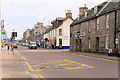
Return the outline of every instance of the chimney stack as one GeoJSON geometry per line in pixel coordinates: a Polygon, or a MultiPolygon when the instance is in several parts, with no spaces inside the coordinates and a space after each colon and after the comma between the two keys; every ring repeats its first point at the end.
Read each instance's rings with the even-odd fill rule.
{"type": "Polygon", "coordinates": [[[88,6],[87,8],[85,3],[84,6],[85,7],[80,7],[79,10],[79,14],[81,14],[87,11],[88,11],[88,6]]]}
{"type": "Polygon", "coordinates": [[[71,10],[67,10],[66,17],[66,18],[71,17],[72,19],[72,15],[71,10]]]}

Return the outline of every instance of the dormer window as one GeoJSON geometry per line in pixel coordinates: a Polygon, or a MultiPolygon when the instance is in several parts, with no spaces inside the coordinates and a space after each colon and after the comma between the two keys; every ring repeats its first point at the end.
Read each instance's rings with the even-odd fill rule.
{"type": "Polygon", "coordinates": [[[80,18],[80,13],[78,16],[78,21],[80,18]]]}
{"type": "Polygon", "coordinates": [[[87,17],[87,12],[85,12],[85,17],[87,17]]]}
{"type": "Polygon", "coordinates": [[[97,11],[97,5],[94,9],[94,12],[96,15],[97,11]]]}
{"type": "Polygon", "coordinates": [[[34,27],[37,29],[39,27],[34,27]]]}

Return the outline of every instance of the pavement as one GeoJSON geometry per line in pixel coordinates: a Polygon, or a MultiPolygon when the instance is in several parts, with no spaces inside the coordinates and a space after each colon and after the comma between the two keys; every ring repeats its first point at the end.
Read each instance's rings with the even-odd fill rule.
{"type": "Polygon", "coordinates": [[[9,55],[6,48],[3,48],[2,51],[2,61],[1,59],[2,63],[2,76],[3,80],[5,79],[16,78],[34,78],[34,76],[32,76],[32,75],[28,73],[28,69],[27,69],[26,65],[23,64],[23,59],[16,54],[14,56],[12,52],[11,51],[9,55]]]}

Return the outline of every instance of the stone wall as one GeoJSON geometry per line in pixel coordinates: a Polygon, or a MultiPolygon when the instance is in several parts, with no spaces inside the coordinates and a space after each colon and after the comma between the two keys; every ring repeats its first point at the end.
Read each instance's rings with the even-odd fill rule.
{"type": "Polygon", "coordinates": [[[106,36],[108,36],[108,48],[114,50],[114,38],[115,22],[115,12],[111,12],[111,13],[106,14],[99,17],[98,16],[99,20],[99,29],[98,31],[96,27],[97,25],[97,20],[96,18],[89,21],[84,22],[80,24],[76,25],[75,24],[72,28],[71,26],[71,33],[73,32],[75,33],[81,29],[82,30],[80,31],[85,32],[85,36],[78,38],[75,37],[74,35],[73,39],[71,36],[71,50],[77,51],[80,50],[80,46],[81,48],[81,51],[86,51],[95,52],[96,50],[96,37],[99,37],[99,52],[103,52],[108,53],[108,49],[106,49],[106,36]],[[109,15],[109,28],[106,28],[106,16],[109,15]],[[89,22],[91,23],[91,30],[89,33],[89,22]],[[90,40],[90,50],[89,47],[89,38],[90,40]],[[81,46],[80,45],[80,38],[81,40],[81,46]],[[76,43],[76,38],[77,40],[77,41],[76,43]],[[80,27],[81,24],[81,28],[80,27]],[[73,43],[74,41],[74,45],[73,43]]]}

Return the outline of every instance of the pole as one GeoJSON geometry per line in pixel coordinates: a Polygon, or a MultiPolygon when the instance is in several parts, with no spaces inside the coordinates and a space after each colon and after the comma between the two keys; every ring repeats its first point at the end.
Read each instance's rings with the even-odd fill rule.
{"type": "Polygon", "coordinates": [[[1,16],[1,0],[0,1],[0,60],[1,58],[0,63],[0,79],[2,79],[2,48],[1,45],[2,47],[1,40],[1,33],[2,29],[1,28],[1,19],[2,21],[1,16]]]}

